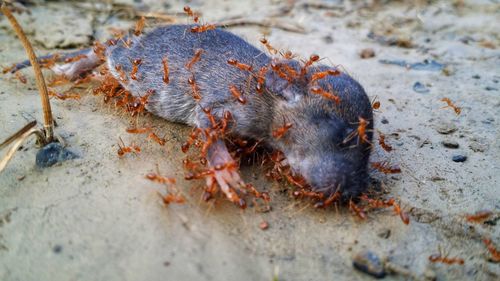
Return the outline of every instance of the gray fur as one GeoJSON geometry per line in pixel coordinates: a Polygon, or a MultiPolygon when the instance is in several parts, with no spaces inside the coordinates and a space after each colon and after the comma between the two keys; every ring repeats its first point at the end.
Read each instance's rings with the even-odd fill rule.
{"type": "MultiPolygon", "coordinates": [[[[136,96],[141,96],[151,89],[156,92],[148,99],[147,110],[170,121],[184,123],[202,128],[211,126],[201,107],[209,107],[217,118],[221,119],[225,111],[230,111],[236,121],[231,131],[237,135],[264,141],[267,145],[284,152],[294,170],[302,174],[314,189],[329,195],[340,188],[345,199],[355,196],[366,189],[368,176],[367,167],[371,144],[359,143],[357,136],[347,143],[342,143],[358,126],[358,116],[368,120],[367,135],[371,142],[373,121],[371,104],[363,89],[356,81],[346,74],[319,80],[318,84],[325,89],[331,88],[341,99],[340,105],[308,92],[311,86],[307,81],[314,72],[323,71],[332,67],[314,65],[308,69],[307,75],[290,83],[269,70],[266,75],[266,89],[262,95],[255,92],[257,82],[249,73],[228,64],[226,60],[233,58],[243,63],[252,65],[255,73],[263,66],[271,63],[271,58],[239,37],[219,29],[201,33],[190,33],[190,25],[173,25],[157,28],[142,36],[132,38],[132,45],[128,49],[122,43],[109,47],[106,54],[109,69],[118,77],[114,67],[119,63],[127,75],[132,71],[132,59],[142,59],[136,81],[130,79],[122,85],[136,96]],[[272,138],[272,131],[282,126],[284,121],[293,122],[293,127],[279,140],[272,138]],[[203,99],[198,104],[192,97],[188,79],[193,74],[203,99]],[[248,100],[243,106],[229,92],[230,85],[235,85],[248,100]],[[170,71],[170,81],[167,86],[162,79],[163,75],[162,59],[165,55],[168,59],[170,71]],[[195,50],[204,49],[200,59],[189,72],[185,66],[193,57],[195,50]]],[[[286,64],[300,72],[301,64],[293,60],[281,60],[274,63],[286,64]]],[[[210,151],[221,153],[219,149],[210,151]]]]}

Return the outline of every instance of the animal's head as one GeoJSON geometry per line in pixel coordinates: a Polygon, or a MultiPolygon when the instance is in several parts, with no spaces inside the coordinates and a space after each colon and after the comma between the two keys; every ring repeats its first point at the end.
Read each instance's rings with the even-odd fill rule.
{"type": "MultiPolygon", "coordinates": [[[[325,66],[314,69],[309,69],[308,73],[294,81],[287,80],[285,76],[275,73],[269,73],[266,85],[277,97],[275,101],[275,113],[270,131],[273,140],[272,145],[285,153],[287,159],[293,170],[303,176],[315,191],[323,192],[328,196],[339,190],[344,198],[348,198],[356,196],[367,188],[368,172],[367,166],[371,149],[372,129],[372,111],[370,103],[362,87],[354,80],[345,74],[327,75],[323,78],[311,83],[311,76],[315,73],[325,71],[325,66]],[[322,95],[314,92],[318,87],[325,91],[322,95]],[[326,94],[334,95],[338,100],[326,94]]],[[[300,72],[300,64],[286,62],[288,66],[293,67],[300,72]]]]}

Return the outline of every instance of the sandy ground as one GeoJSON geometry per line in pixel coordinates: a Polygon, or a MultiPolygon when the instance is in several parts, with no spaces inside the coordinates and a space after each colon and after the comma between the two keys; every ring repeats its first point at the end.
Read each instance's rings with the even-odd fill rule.
{"type": "MultiPolygon", "coordinates": [[[[371,213],[367,221],[359,221],[346,210],[317,210],[279,191],[284,187],[267,181],[258,167],[243,168],[244,178],[272,194],[272,212],[261,213],[252,208],[243,211],[221,199],[210,205],[200,201],[199,182],[183,181],[180,146],[189,132],[189,128],[153,117],[143,117],[170,140],[164,148],[125,132],[131,120],[83,89],[80,101],[52,101],[58,132],[81,157],[43,170],[35,166],[36,149],[33,139],[24,145],[0,177],[0,280],[369,280],[373,278],[352,268],[352,256],[362,250],[370,250],[412,273],[417,279],[460,280],[499,280],[500,265],[491,261],[481,238],[488,237],[500,247],[500,166],[499,118],[500,110],[500,32],[499,1],[407,1],[403,4],[390,1],[362,2],[322,1],[322,7],[297,2],[292,6],[276,1],[191,1],[192,8],[202,11],[205,21],[220,21],[234,16],[259,20],[272,18],[281,23],[305,28],[303,33],[252,26],[229,28],[255,45],[264,33],[274,45],[306,56],[315,52],[335,65],[341,65],[364,86],[371,98],[377,96],[382,105],[377,115],[375,127],[384,133],[395,150],[389,154],[376,145],[371,161],[387,160],[402,167],[402,173],[394,176],[371,173],[387,190],[389,196],[397,198],[410,214],[411,222],[407,227],[389,210],[371,213]],[[157,164],[163,174],[176,177],[188,200],[187,204],[163,206],[152,187],[159,187],[143,178],[145,174],[154,170],[157,164]],[[442,71],[416,70],[380,63],[381,59],[398,59],[416,63],[431,59],[446,65],[442,71]],[[138,143],[144,150],[138,155],[121,159],[116,156],[118,137],[138,143]],[[428,256],[438,253],[439,246],[447,251],[450,257],[461,257],[466,261],[464,266],[429,263],[428,256]],[[485,209],[496,213],[484,224],[468,224],[463,215],[485,209]],[[412,42],[407,48],[367,38],[369,31],[404,44],[412,42]],[[440,101],[446,96],[463,109],[458,117],[440,101]],[[359,54],[364,47],[375,50],[375,58],[362,59],[359,54]],[[418,93],[413,89],[416,82],[423,84],[428,93],[418,93]],[[270,229],[263,231],[258,227],[262,220],[269,221],[270,229]],[[454,155],[468,156],[461,164],[451,160],[454,155]],[[443,141],[459,144],[457,149],[444,147],[443,141]]],[[[93,37],[102,38],[109,36],[108,27],[131,27],[134,23],[123,9],[113,13],[109,5],[79,4],[75,2],[47,3],[36,1],[37,5],[29,7],[33,14],[19,16],[39,54],[51,53],[59,49],[89,46],[93,37]]],[[[28,69],[23,71],[29,81],[25,85],[9,75],[0,75],[0,140],[7,137],[33,118],[41,121],[41,110],[32,72],[28,69]]],[[[0,18],[0,64],[4,66],[25,59],[24,51],[4,19],[0,18]]],[[[184,3],[157,1],[113,1],[171,15],[182,10],[184,3]]],[[[385,277],[390,280],[411,279],[400,274],[385,277]]],[[[186,18],[178,17],[178,22],[186,22],[186,18]]]]}

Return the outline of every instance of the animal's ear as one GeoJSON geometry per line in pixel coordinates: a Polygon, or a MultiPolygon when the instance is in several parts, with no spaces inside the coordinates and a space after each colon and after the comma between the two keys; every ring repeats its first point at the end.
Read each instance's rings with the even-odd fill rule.
{"type": "Polygon", "coordinates": [[[301,99],[304,94],[297,85],[295,85],[273,73],[267,75],[265,83],[266,88],[271,94],[284,99],[289,102],[295,102],[301,99]]]}

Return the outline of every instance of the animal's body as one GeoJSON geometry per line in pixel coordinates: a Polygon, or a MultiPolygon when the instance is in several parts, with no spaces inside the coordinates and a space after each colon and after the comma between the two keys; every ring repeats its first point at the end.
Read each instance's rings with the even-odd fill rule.
{"type": "MultiPolygon", "coordinates": [[[[153,93],[148,99],[147,110],[170,121],[179,122],[203,129],[210,128],[211,123],[203,109],[210,109],[216,119],[221,120],[225,112],[230,111],[234,120],[230,129],[233,134],[262,141],[267,145],[284,153],[293,170],[302,175],[314,190],[330,195],[340,190],[344,198],[351,198],[366,189],[368,176],[367,168],[371,147],[373,118],[371,104],[361,85],[348,75],[334,68],[315,63],[304,70],[303,64],[295,60],[275,60],[234,34],[218,29],[197,33],[190,32],[190,25],[173,25],[157,28],[143,35],[130,37],[132,43],[128,47],[122,41],[106,49],[106,63],[116,78],[120,81],[120,73],[116,70],[118,64],[127,76],[121,84],[135,96],[143,96],[149,91],[153,93]],[[339,97],[339,103],[311,92],[312,87],[318,87],[339,97]],[[264,92],[257,93],[259,71],[266,66],[264,92]],[[312,74],[334,69],[339,75],[328,75],[311,83],[312,74]],[[227,63],[231,58],[252,67],[252,71],[243,70],[227,63]],[[291,123],[291,127],[278,139],[272,134],[286,123],[291,123]],[[200,100],[194,100],[190,78],[194,80],[201,96],[200,100]],[[135,59],[141,59],[135,81],[130,77],[135,59]],[[199,60],[188,69],[187,65],[199,49],[203,50],[199,60]],[[169,84],[163,80],[164,68],[162,62],[166,59],[169,70],[169,84]],[[230,90],[235,86],[246,102],[239,102],[230,90]],[[274,69],[288,69],[289,79],[274,69]],[[359,132],[361,120],[367,121],[363,132],[359,132]]],[[[243,184],[237,171],[216,171],[215,179],[229,198],[233,197],[232,188],[237,188],[243,184]]],[[[87,59],[75,63],[59,66],[55,70],[71,77],[76,75],[82,70],[97,66],[100,62],[91,50],[87,59]]],[[[232,161],[223,141],[219,139],[210,146],[207,157],[212,167],[232,161]]]]}

